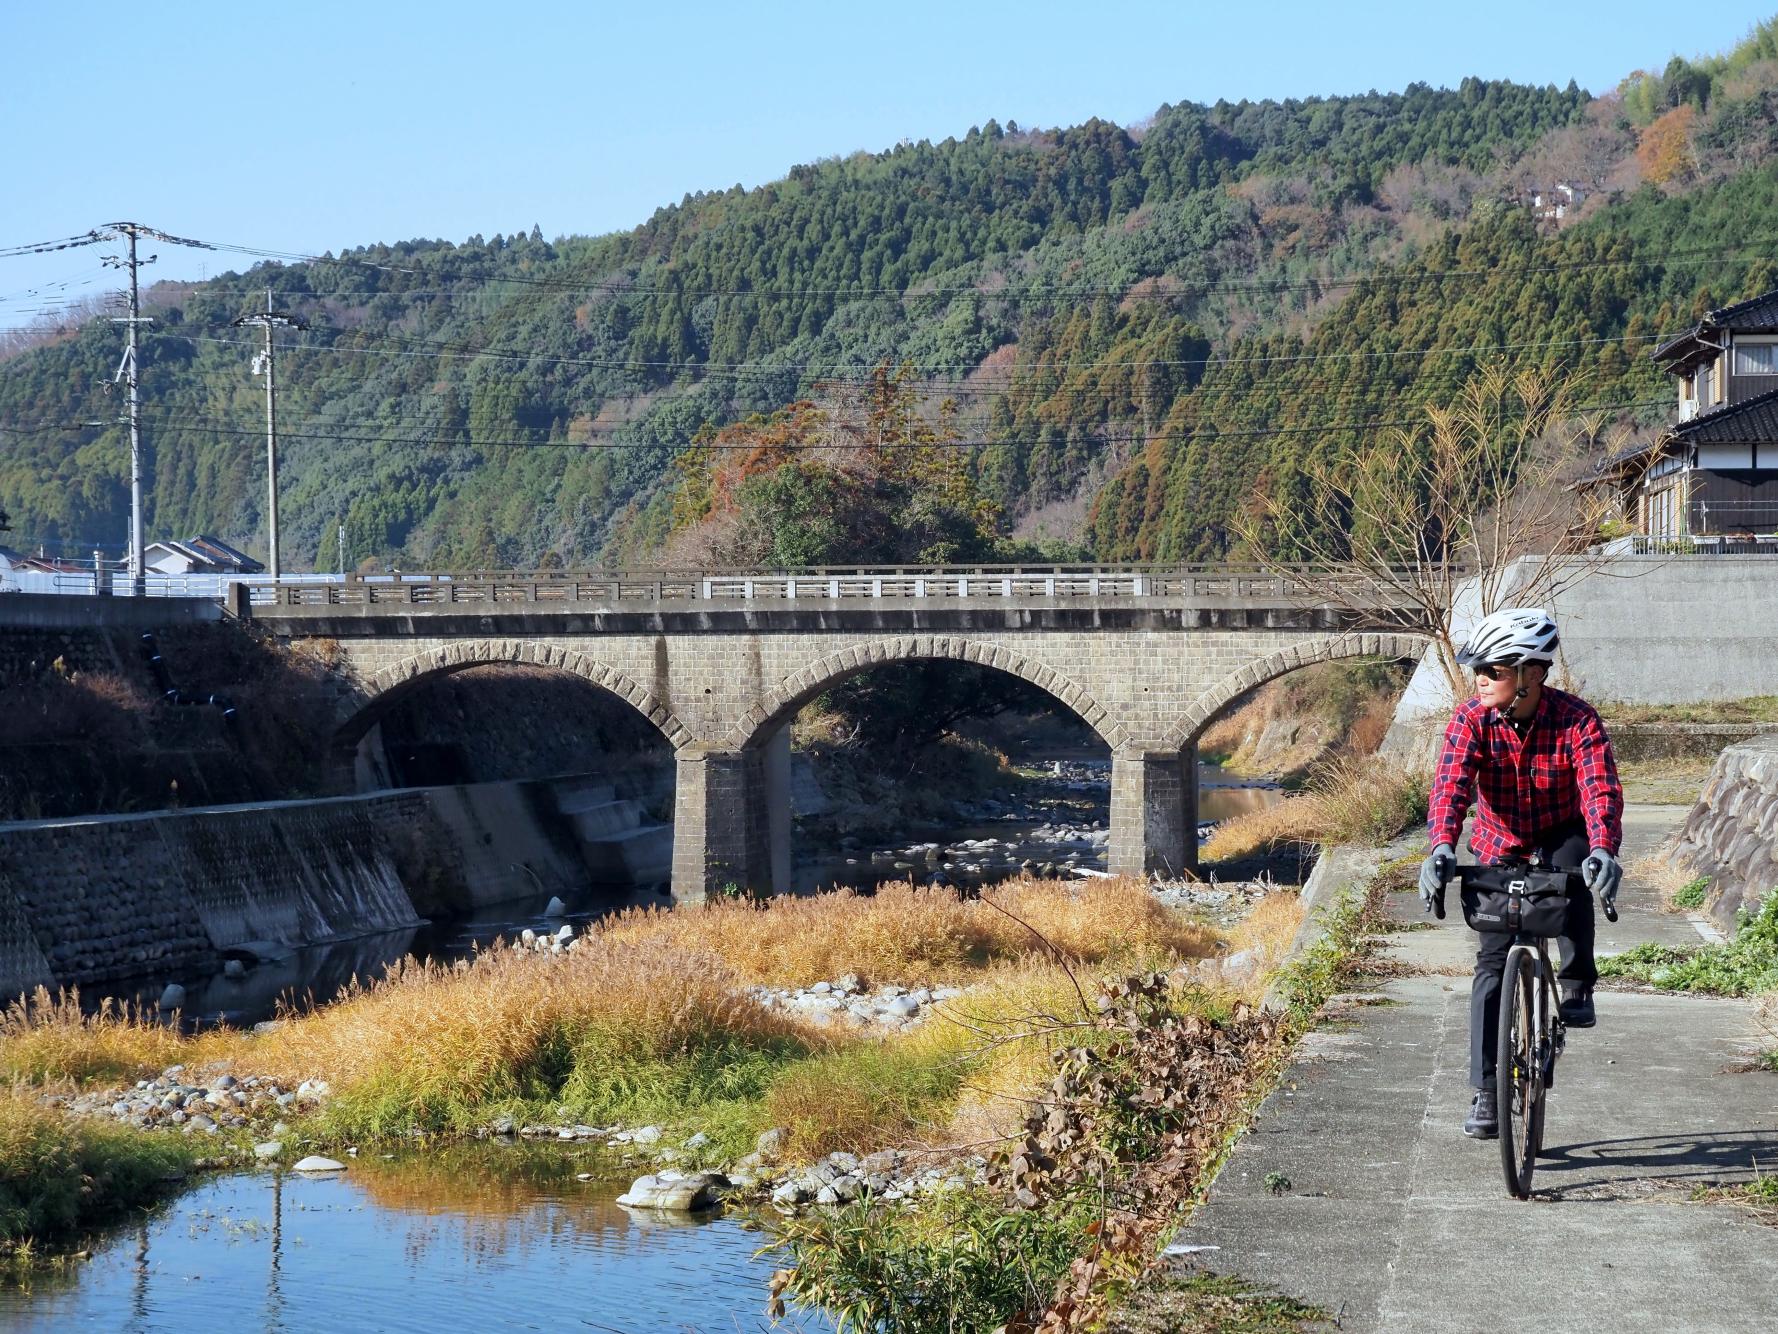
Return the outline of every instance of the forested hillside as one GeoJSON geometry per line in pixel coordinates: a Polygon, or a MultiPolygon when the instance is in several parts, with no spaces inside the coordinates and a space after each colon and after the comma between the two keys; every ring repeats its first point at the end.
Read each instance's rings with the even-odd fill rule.
{"type": "MultiPolygon", "coordinates": [[[[154,290],[142,372],[150,447],[150,537],[208,531],[253,549],[263,546],[262,386],[248,371],[258,335],[231,322],[273,300],[309,326],[281,336],[282,516],[287,564],[332,570],[341,523],[348,565],[519,566],[648,560],[947,560],[1054,554],[1197,559],[1227,552],[1227,518],[1255,485],[1287,488],[1305,461],[1450,390],[1479,360],[1496,356],[1587,373],[1594,401],[1653,418],[1665,393],[1643,356],[1650,339],[1699,307],[1770,285],[1778,47],[1769,24],[1723,59],[1633,77],[1611,95],[1467,80],[1457,89],[1255,103],[1163,106],[1148,124],[1033,131],[991,123],[960,138],[801,166],[764,188],[691,195],[627,234],[545,241],[536,229],[462,243],[414,241],[307,260],[268,259],[237,275],[154,290]],[[1585,200],[1557,225],[1533,220],[1528,195],[1561,180],[1581,184],[1585,200]]],[[[19,543],[79,553],[122,539],[128,502],[126,441],[117,418],[118,327],[96,318],[0,361],[0,500],[19,543]]]]}

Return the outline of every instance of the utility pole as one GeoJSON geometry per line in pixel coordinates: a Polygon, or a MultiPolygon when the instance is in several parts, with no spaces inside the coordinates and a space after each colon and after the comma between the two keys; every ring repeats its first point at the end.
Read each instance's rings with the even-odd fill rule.
{"type": "Polygon", "coordinates": [[[115,379],[125,380],[128,388],[128,420],[130,436],[131,519],[129,561],[130,595],[137,596],[143,592],[145,572],[145,546],[142,505],[143,448],[140,411],[138,326],[153,322],[140,316],[138,270],[140,265],[155,262],[156,256],[138,260],[137,243],[139,234],[159,235],[154,230],[135,223],[122,222],[108,225],[103,231],[113,238],[122,237],[127,240],[127,257],[105,256],[102,263],[111,267],[127,268],[129,273],[129,315],[111,322],[127,324],[128,345],[115,379]]]}
{"type": "Polygon", "coordinates": [[[278,580],[280,573],[276,438],[275,360],[273,332],[275,327],[306,328],[306,324],[291,316],[273,311],[272,294],[269,286],[266,290],[266,307],[264,312],[239,318],[232,322],[236,327],[259,326],[264,330],[264,347],[251,366],[254,374],[264,373],[266,385],[266,411],[268,494],[268,571],[273,580],[278,580]]]}

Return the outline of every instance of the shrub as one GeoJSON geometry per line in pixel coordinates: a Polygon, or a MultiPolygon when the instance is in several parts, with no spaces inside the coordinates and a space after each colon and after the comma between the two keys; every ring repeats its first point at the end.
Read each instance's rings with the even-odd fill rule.
{"type": "Polygon", "coordinates": [[[1068,1211],[1009,1211],[988,1191],[963,1191],[913,1209],[886,1210],[867,1200],[838,1209],[810,1211],[776,1225],[779,1238],[772,1249],[787,1252],[795,1263],[773,1275],[773,1315],[783,1315],[784,1299],[828,1312],[842,1331],[894,1330],[906,1334],[997,1329],[1013,1312],[1041,1308],[1073,1260],[1086,1219],[1068,1211]]]}

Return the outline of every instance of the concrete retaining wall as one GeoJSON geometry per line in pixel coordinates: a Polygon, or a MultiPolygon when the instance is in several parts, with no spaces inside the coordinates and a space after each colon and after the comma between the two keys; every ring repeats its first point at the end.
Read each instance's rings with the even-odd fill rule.
{"type": "Polygon", "coordinates": [[[589,883],[578,846],[552,818],[554,799],[547,783],[527,783],[403,790],[367,796],[0,825],[0,999],[41,986],[84,985],[134,977],[190,978],[218,969],[222,950],[255,942],[299,946],[416,925],[424,919],[532,894],[570,894],[589,883]]]}
{"type": "Polygon", "coordinates": [[[224,614],[220,603],[212,599],[171,597],[137,598],[101,596],[38,594],[8,591],[0,595],[0,628],[39,630],[87,630],[113,628],[152,630],[169,626],[221,620],[224,614]]]}
{"type": "Polygon", "coordinates": [[[1778,885],[1778,735],[1764,735],[1723,750],[1701,795],[1678,835],[1675,858],[1698,874],[1711,877],[1710,910],[1721,925],[1732,929],[1739,909],[1755,910],[1778,885]]]}
{"type": "MultiPolygon", "coordinates": [[[[1619,557],[1558,595],[1552,608],[1561,629],[1562,653],[1552,683],[1582,695],[1597,706],[1615,704],[1685,704],[1728,701],[1770,694],[1776,689],[1771,665],[1778,646],[1778,558],[1756,556],[1629,557],[1619,557]]],[[[1429,716],[1448,716],[1453,704],[1443,674],[1430,654],[1417,668],[1397,710],[1396,723],[1406,726],[1429,716]]],[[[1459,589],[1452,623],[1460,641],[1480,616],[1475,586],[1459,589]]],[[[1528,562],[1503,580],[1509,589],[1527,578],[1528,562]]]]}

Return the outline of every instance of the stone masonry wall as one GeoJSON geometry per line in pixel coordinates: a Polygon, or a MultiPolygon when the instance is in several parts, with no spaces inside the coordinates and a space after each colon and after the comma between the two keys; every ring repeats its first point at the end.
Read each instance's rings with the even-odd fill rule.
{"type": "Polygon", "coordinates": [[[424,795],[409,792],[362,800],[297,803],[0,826],[0,994],[13,994],[37,985],[78,985],[144,975],[188,976],[215,970],[219,950],[258,939],[292,945],[414,924],[420,919],[398,879],[387,831],[427,818],[424,795]]]}
{"type": "Polygon", "coordinates": [[[986,665],[1027,679],[1074,709],[1115,749],[1180,750],[1226,704],[1274,675],[1324,658],[1413,652],[1418,642],[1407,636],[1341,634],[1307,624],[1274,628],[1180,629],[984,629],[952,634],[891,634],[841,631],[710,634],[544,634],[531,636],[379,635],[340,640],[341,659],[355,688],[342,703],[342,721],[371,701],[432,674],[488,662],[523,662],[575,672],[627,699],[657,725],[672,743],[734,750],[755,745],[827,685],[871,666],[918,659],[949,659],[986,665]]]}
{"type": "Polygon", "coordinates": [[[1723,927],[1732,929],[1739,909],[1757,910],[1768,894],[1778,889],[1778,735],[1767,734],[1727,748],[1722,752],[1700,797],[1679,833],[1675,859],[1712,881],[1708,903],[1713,916],[1723,927]]]}

